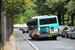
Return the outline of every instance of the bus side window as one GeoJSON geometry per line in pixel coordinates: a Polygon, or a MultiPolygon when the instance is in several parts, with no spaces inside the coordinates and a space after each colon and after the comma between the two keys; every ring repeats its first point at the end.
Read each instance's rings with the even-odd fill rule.
{"type": "Polygon", "coordinates": [[[34,27],[33,26],[29,26],[29,29],[32,30],[33,30],[34,27]]]}
{"type": "Polygon", "coordinates": [[[37,23],[37,21],[33,22],[34,24],[34,29],[38,28],[37,23]]]}
{"type": "Polygon", "coordinates": [[[27,24],[29,28],[29,30],[33,30],[34,28],[34,27],[32,22],[27,24]]]}

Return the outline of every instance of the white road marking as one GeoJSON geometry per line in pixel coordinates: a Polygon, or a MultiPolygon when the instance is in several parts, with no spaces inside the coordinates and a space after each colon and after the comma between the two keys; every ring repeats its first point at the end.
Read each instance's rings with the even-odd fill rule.
{"type": "Polygon", "coordinates": [[[32,43],[24,36],[20,33],[21,35],[28,43],[34,50],[40,50],[32,43]]]}

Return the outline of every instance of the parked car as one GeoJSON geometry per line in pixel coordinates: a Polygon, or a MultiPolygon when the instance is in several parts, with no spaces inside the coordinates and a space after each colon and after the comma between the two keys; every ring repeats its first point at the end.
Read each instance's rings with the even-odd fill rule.
{"type": "Polygon", "coordinates": [[[61,34],[64,29],[65,28],[70,26],[67,25],[60,25],[59,27],[60,37],[61,35],[61,34]]]}
{"type": "Polygon", "coordinates": [[[23,28],[19,28],[19,30],[23,31],[23,28]]]}
{"type": "Polygon", "coordinates": [[[74,38],[75,38],[75,28],[73,28],[68,34],[68,35],[71,39],[74,38]]]}
{"type": "Polygon", "coordinates": [[[67,38],[68,38],[68,36],[69,32],[73,29],[70,27],[65,27],[61,32],[61,36],[67,38]]]}
{"type": "Polygon", "coordinates": [[[29,29],[30,28],[26,27],[23,29],[23,33],[29,33],[29,29]]]}

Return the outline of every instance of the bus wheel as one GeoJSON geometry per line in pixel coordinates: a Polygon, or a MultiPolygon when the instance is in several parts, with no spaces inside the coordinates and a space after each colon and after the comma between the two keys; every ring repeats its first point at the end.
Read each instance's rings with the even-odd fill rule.
{"type": "Polygon", "coordinates": [[[56,40],[58,38],[56,37],[52,37],[53,40],[56,40]]]}

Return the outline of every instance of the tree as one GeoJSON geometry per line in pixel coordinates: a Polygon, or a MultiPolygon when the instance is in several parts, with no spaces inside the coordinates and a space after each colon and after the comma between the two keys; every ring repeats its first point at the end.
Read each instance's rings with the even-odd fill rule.
{"type": "Polygon", "coordinates": [[[37,15],[49,15],[49,10],[51,10],[47,7],[49,6],[44,5],[44,4],[46,0],[37,0],[33,3],[37,6],[33,9],[35,9],[37,15]]]}
{"type": "MultiPolygon", "coordinates": [[[[14,23],[19,23],[18,20],[22,17],[18,14],[22,14],[23,15],[25,11],[30,9],[30,12],[34,6],[35,8],[35,6],[32,1],[34,0],[27,1],[29,0],[25,1],[27,0],[14,0],[12,1],[8,2],[10,1],[4,1],[3,4],[4,11],[7,13],[4,15],[9,16],[11,23],[16,24],[14,23]]],[[[26,17],[28,17],[27,15],[26,17]]]]}
{"type": "Polygon", "coordinates": [[[0,0],[0,43],[2,40],[1,29],[1,10],[2,4],[2,0],[0,0]]]}
{"type": "MultiPolygon", "coordinates": [[[[2,17],[1,21],[1,25],[2,29],[1,28],[2,32],[2,38],[3,40],[2,41],[4,45],[9,38],[10,36],[10,33],[13,33],[9,31],[13,30],[10,28],[14,28],[10,25],[13,24],[17,23],[17,21],[20,17],[19,14],[22,14],[24,11],[25,13],[25,11],[27,7],[25,0],[3,0],[3,2],[0,3],[1,4],[2,3],[2,14],[1,19],[2,17]]],[[[29,4],[28,2],[27,4],[29,4]]],[[[1,0],[0,0],[0,1],[1,1],[1,0]]]]}
{"type": "Polygon", "coordinates": [[[68,10],[67,11],[71,16],[71,21],[72,27],[74,25],[73,18],[74,20],[75,12],[75,0],[70,0],[70,2],[64,7],[67,7],[68,10]]]}
{"type": "Polygon", "coordinates": [[[37,6],[32,2],[30,2],[27,6],[27,4],[26,2],[27,7],[26,11],[22,14],[19,15],[21,16],[17,23],[22,24],[27,23],[28,20],[35,15],[36,15],[35,12],[36,11],[32,9],[35,9],[33,8],[37,6]]]}
{"type": "Polygon", "coordinates": [[[16,2],[17,3],[13,2],[15,3],[11,2],[5,2],[7,1],[3,2],[3,8],[6,13],[6,14],[4,15],[9,16],[11,23],[14,24],[14,22],[15,22],[18,20],[19,16],[19,14],[24,12],[26,10],[26,6],[21,4],[22,3],[16,2]],[[15,20],[16,18],[16,21],[15,20]]]}
{"type": "Polygon", "coordinates": [[[61,24],[61,15],[63,18],[63,25],[64,23],[64,14],[66,13],[67,9],[66,7],[65,9],[65,4],[66,6],[69,1],[70,0],[42,0],[44,1],[40,0],[37,0],[34,2],[37,7],[35,9],[37,14],[40,15],[49,15],[54,14],[52,15],[57,15],[59,20],[59,24],[61,24]]]}
{"type": "Polygon", "coordinates": [[[66,13],[67,9],[66,7],[65,9],[65,4],[66,6],[69,1],[70,0],[47,0],[45,4],[46,5],[50,8],[50,13],[55,14],[57,15],[59,20],[59,24],[61,25],[61,15],[63,18],[63,25],[64,23],[64,14],[66,13]]]}

